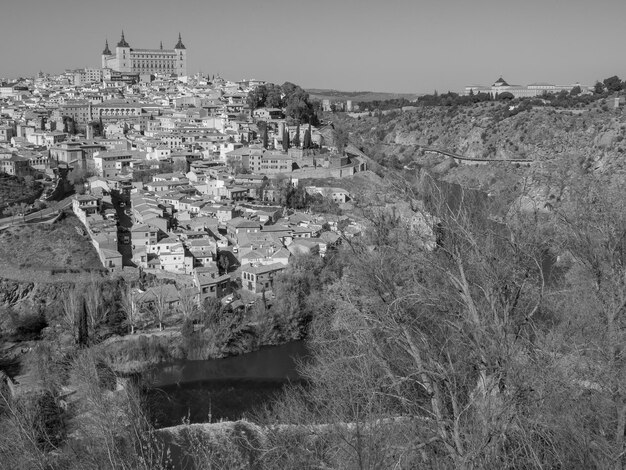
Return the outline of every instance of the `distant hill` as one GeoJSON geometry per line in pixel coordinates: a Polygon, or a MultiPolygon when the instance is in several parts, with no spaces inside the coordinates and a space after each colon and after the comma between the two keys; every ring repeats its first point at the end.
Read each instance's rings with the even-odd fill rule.
{"type": "Polygon", "coordinates": [[[512,110],[509,102],[497,101],[453,108],[449,106],[419,106],[408,112],[394,112],[387,115],[351,117],[344,113],[332,114],[333,125],[348,133],[351,142],[378,164],[404,172],[417,164],[430,169],[446,181],[458,183],[467,188],[482,190],[509,202],[519,195],[522,188],[533,197],[539,208],[548,202],[552,205],[566,197],[568,186],[560,183],[564,175],[593,174],[613,184],[626,185],[626,143],[623,111],[612,108],[614,98],[610,97],[572,108],[562,109],[549,106],[520,106],[512,110]],[[472,158],[501,160],[524,159],[536,162],[531,168],[499,164],[479,166],[463,165],[452,165],[443,158],[422,152],[424,147],[444,149],[472,158]]]}
{"type": "Polygon", "coordinates": [[[379,101],[403,98],[412,101],[417,99],[421,94],[392,93],[364,91],[354,91],[350,92],[334,90],[320,89],[306,89],[311,98],[319,100],[327,99],[333,101],[342,101],[351,100],[354,102],[362,102],[379,101]]]}

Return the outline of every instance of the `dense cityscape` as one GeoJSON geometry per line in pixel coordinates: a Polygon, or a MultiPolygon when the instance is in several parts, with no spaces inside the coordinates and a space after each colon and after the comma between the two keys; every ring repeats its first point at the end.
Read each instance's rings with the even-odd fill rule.
{"type": "MultiPolygon", "coordinates": [[[[593,84],[569,80],[514,85],[499,75],[492,85],[462,85],[470,73],[459,74],[457,92],[396,93],[304,88],[286,78],[280,82],[191,71],[217,42],[193,43],[200,32],[190,27],[144,47],[139,27],[102,40],[89,67],[0,79],[0,470],[224,469],[597,469],[626,467],[626,206],[626,82],[614,74],[593,84]]],[[[285,48],[260,43],[257,51],[231,51],[233,64],[285,48]]],[[[280,68],[319,61],[317,49],[303,49],[280,68]]],[[[349,77],[347,64],[363,65],[341,57],[341,67],[314,66],[349,77]]],[[[372,76],[389,66],[386,50],[372,76]]],[[[349,39],[347,23],[338,47],[349,39]]]]}
{"type": "MultiPolygon", "coordinates": [[[[297,195],[327,200],[337,205],[350,202],[350,193],[340,188],[308,186],[299,188],[299,179],[349,176],[367,169],[366,156],[353,146],[339,150],[323,137],[330,130],[309,124],[318,121],[314,113],[285,117],[285,108],[250,107],[250,93],[267,84],[254,80],[232,82],[218,77],[192,76],[157,72],[166,67],[154,58],[154,65],[136,64],[135,55],[151,51],[130,49],[123,35],[116,49],[119,58],[127,55],[132,66],[111,63],[108,41],[102,60],[115,68],[69,71],[59,76],[39,75],[35,80],[22,80],[0,86],[3,108],[2,138],[5,143],[0,160],[4,173],[44,183],[46,191],[34,205],[17,204],[3,209],[18,216],[34,218],[55,196],[65,195],[68,179],[76,194],[68,201],[95,247],[103,267],[112,272],[127,267],[185,275],[192,279],[202,301],[209,297],[221,299],[234,292],[230,282],[238,280],[242,290],[251,293],[271,292],[272,278],[286,267],[291,253],[321,253],[338,241],[337,224],[343,220],[337,216],[328,218],[300,212],[306,204],[289,202],[285,208],[286,197],[295,201],[297,195]],[[219,269],[218,259],[227,259],[228,270],[219,269]],[[336,228],[334,232],[322,230],[324,226],[336,228]]],[[[346,233],[358,236],[360,225],[347,220],[346,233]]],[[[180,38],[174,50],[187,51],[180,38]]],[[[155,55],[172,53],[155,48],[155,55]]],[[[178,300],[172,296],[168,301],[174,305],[178,300]]]]}

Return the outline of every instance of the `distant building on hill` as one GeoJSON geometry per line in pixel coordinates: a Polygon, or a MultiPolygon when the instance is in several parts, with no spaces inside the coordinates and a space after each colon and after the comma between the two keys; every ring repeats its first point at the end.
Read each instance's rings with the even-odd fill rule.
{"type": "Polygon", "coordinates": [[[134,49],[129,46],[122,31],[122,36],[115,49],[113,54],[109,48],[108,41],[106,41],[104,50],[102,53],[102,69],[110,69],[116,72],[138,74],[174,74],[180,77],[187,76],[187,51],[184,45],[180,34],[177,42],[173,49],[163,49],[162,42],[159,49],[134,49]]]}
{"type": "Polygon", "coordinates": [[[500,94],[506,92],[511,93],[515,98],[530,97],[538,97],[548,93],[558,93],[562,91],[570,92],[574,87],[580,87],[583,94],[591,88],[587,86],[583,86],[578,83],[570,85],[557,85],[546,83],[535,83],[528,85],[509,85],[501,76],[492,86],[474,85],[465,86],[464,95],[478,94],[481,93],[488,94],[494,98],[500,94]]]}

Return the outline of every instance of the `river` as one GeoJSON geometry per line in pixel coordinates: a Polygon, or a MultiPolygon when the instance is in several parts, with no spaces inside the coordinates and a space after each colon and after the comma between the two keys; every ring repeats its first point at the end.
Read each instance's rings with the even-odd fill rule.
{"type": "Polygon", "coordinates": [[[150,387],[148,394],[149,409],[153,424],[157,427],[163,427],[177,425],[188,419],[192,423],[210,422],[222,419],[234,420],[251,415],[280,394],[286,384],[303,381],[297,371],[297,361],[304,359],[308,353],[303,341],[296,341],[281,346],[265,347],[255,352],[222,359],[206,360],[183,360],[161,364],[152,369],[147,377],[150,387]]]}

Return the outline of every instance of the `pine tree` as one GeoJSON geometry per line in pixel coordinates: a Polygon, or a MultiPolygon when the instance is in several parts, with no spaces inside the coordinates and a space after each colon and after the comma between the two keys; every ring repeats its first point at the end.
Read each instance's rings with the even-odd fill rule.
{"type": "Polygon", "coordinates": [[[300,147],[300,124],[298,124],[296,130],[292,144],[293,147],[298,148],[300,147]]]}

